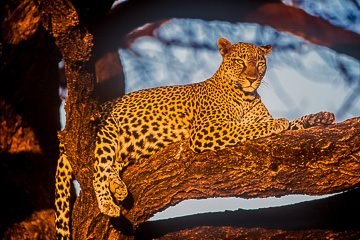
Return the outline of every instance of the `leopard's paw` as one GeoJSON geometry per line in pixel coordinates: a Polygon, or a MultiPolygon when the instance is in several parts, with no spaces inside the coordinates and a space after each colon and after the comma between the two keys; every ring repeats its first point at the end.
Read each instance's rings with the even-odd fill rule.
{"type": "Polygon", "coordinates": [[[123,201],[126,197],[128,194],[127,188],[124,182],[120,180],[116,181],[112,181],[114,180],[110,181],[109,187],[110,191],[113,195],[118,201],[123,201]]]}
{"type": "Polygon", "coordinates": [[[114,202],[110,201],[106,201],[105,203],[99,204],[99,208],[101,212],[102,213],[111,217],[119,217],[120,215],[120,207],[115,204],[114,202]]]}
{"type": "Polygon", "coordinates": [[[306,121],[306,125],[307,127],[316,126],[320,126],[333,124],[335,120],[335,117],[333,113],[329,112],[317,112],[319,113],[307,115],[309,116],[307,117],[306,121]]]}
{"type": "Polygon", "coordinates": [[[280,133],[289,128],[289,120],[288,120],[284,118],[278,118],[280,119],[275,119],[274,121],[274,125],[272,131],[272,132],[276,134],[279,133],[280,133]]]}

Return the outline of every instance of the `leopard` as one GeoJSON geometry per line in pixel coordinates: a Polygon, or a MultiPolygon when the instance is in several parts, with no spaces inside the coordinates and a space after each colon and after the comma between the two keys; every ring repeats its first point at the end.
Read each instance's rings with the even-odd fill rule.
{"type": "MultiPolygon", "coordinates": [[[[221,65],[212,77],[204,81],[186,85],[160,87],[136,91],[102,104],[101,117],[98,128],[94,153],[94,165],[93,186],[100,212],[110,217],[120,217],[121,209],[117,203],[123,201],[128,195],[128,190],[120,175],[126,166],[146,161],[150,156],[174,142],[188,140],[191,150],[197,153],[208,151],[217,151],[229,146],[233,146],[237,143],[278,134],[286,130],[299,130],[319,125],[326,126],[334,123],[335,119],[334,114],[329,112],[320,112],[303,116],[293,121],[282,118],[274,119],[262,102],[257,91],[266,72],[266,58],[272,50],[272,45],[257,46],[250,43],[239,42],[232,44],[224,38],[219,38],[218,44],[219,51],[222,57],[221,65]]],[[[70,234],[69,224],[70,212],[69,208],[71,169],[64,147],[62,145],[56,176],[56,226],[58,239],[70,239],[70,234]]]]}

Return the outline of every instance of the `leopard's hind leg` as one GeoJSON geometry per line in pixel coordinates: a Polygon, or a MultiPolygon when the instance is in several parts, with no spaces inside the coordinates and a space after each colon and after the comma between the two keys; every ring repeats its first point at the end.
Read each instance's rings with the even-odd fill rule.
{"type": "Polygon", "coordinates": [[[95,150],[95,161],[94,165],[95,171],[93,179],[93,185],[98,202],[99,208],[101,212],[109,216],[114,217],[120,216],[120,207],[116,205],[113,199],[113,195],[117,200],[122,201],[127,195],[127,189],[125,184],[120,178],[119,173],[123,167],[121,163],[117,161],[116,156],[118,145],[118,138],[114,132],[114,126],[108,125],[102,127],[98,133],[95,150]]]}

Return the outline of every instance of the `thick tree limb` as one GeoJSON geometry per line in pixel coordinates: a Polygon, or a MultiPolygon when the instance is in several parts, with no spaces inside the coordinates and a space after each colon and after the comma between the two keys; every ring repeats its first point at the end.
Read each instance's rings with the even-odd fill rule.
{"type": "Polygon", "coordinates": [[[360,183],[360,117],[326,127],[315,127],[307,130],[289,131],[270,137],[249,141],[215,152],[194,153],[190,150],[187,142],[175,143],[138,165],[134,165],[125,170],[122,177],[128,186],[134,200],[134,205],[131,209],[124,212],[125,217],[136,226],[140,223],[145,221],[157,212],[186,199],[195,198],[224,197],[236,196],[246,198],[277,196],[288,194],[297,194],[320,195],[343,191],[351,188],[360,183]]]}

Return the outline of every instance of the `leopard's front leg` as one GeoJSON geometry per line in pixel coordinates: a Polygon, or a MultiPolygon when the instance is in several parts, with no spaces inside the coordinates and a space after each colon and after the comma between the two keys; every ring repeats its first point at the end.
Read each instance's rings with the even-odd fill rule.
{"type": "Polygon", "coordinates": [[[261,122],[245,125],[240,125],[234,122],[224,122],[220,123],[216,122],[201,122],[194,127],[190,131],[190,146],[193,151],[197,152],[201,152],[207,150],[216,150],[224,148],[224,147],[234,145],[239,142],[252,139],[269,136],[273,134],[277,134],[289,128],[289,120],[282,118],[265,122],[261,122]]]}
{"type": "Polygon", "coordinates": [[[299,118],[290,122],[289,130],[293,130],[300,129],[305,129],[314,126],[324,126],[329,125],[334,123],[335,119],[335,117],[333,113],[329,112],[318,112],[320,113],[306,115],[299,118]]]}

